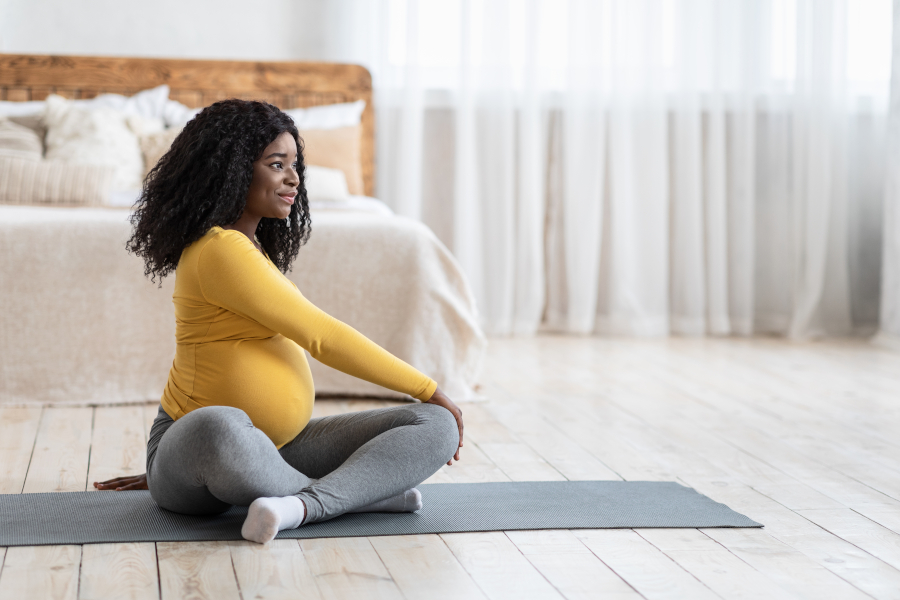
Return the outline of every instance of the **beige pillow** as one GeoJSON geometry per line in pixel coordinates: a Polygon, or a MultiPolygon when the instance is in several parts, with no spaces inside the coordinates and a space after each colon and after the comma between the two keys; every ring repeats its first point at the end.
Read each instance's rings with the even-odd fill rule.
{"type": "Polygon", "coordinates": [[[103,204],[109,195],[114,173],[114,167],[107,165],[96,165],[0,156],[0,204],[57,205],[98,206],[103,204]]]}
{"type": "Polygon", "coordinates": [[[113,167],[113,190],[126,190],[140,187],[143,170],[143,160],[137,136],[130,129],[125,115],[109,108],[83,108],[57,95],[51,95],[47,97],[44,121],[47,128],[45,158],[52,160],[84,164],[107,165],[113,167]]]}
{"type": "Polygon", "coordinates": [[[177,136],[181,133],[183,127],[174,127],[164,130],[147,134],[141,135],[139,139],[144,161],[144,171],[143,178],[147,175],[169,149],[177,136]]]}
{"type": "Polygon", "coordinates": [[[334,169],[313,165],[306,165],[305,174],[305,184],[308,200],[312,202],[340,202],[348,200],[349,192],[344,172],[338,169],[334,169]]]}
{"type": "Polygon", "coordinates": [[[361,141],[362,129],[360,125],[329,129],[309,129],[300,131],[300,135],[304,142],[304,159],[306,164],[338,169],[344,172],[350,194],[357,195],[364,195],[364,188],[362,172],[361,147],[361,141]]]}
{"type": "MultiPolygon", "coordinates": [[[[307,164],[339,170],[344,173],[349,194],[364,195],[361,154],[361,125],[330,129],[311,129],[300,132],[304,143],[304,158],[307,164]]],[[[146,176],[164,154],[168,151],[175,139],[181,132],[184,127],[173,127],[165,130],[142,134],[138,138],[143,157],[144,170],[142,178],[146,176]]]]}
{"type": "Polygon", "coordinates": [[[33,160],[41,160],[43,153],[43,149],[40,137],[32,130],[24,126],[15,123],[7,119],[1,119],[0,124],[0,156],[7,157],[15,157],[33,160]]]}
{"type": "Polygon", "coordinates": [[[31,115],[12,115],[8,117],[9,121],[28,128],[36,134],[40,140],[43,148],[43,142],[46,132],[46,128],[43,119],[43,111],[42,113],[31,115]]]}

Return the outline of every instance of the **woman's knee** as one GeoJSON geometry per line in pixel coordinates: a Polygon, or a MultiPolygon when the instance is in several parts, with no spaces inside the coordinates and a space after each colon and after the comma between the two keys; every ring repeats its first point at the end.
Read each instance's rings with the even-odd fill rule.
{"type": "Polygon", "coordinates": [[[240,444],[243,429],[254,427],[248,416],[240,409],[219,406],[199,408],[182,417],[167,430],[160,441],[152,467],[148,471],[148,485],[152,496],[159,506],[183,514],[216,514],[227,510],[232,503],[222,501],[214,496],[208,488],[209,481],[220,477],[231,461],[229,456],[240,444]]]}
{"type": "Polygon", "coordinates": [[[459,447],[459,427],[455,417],[449,410],[441,406],[424,403],[419,408],[428,422],[430,431],[429,436],[435,447],[439,449],[443,464],[453,457],[459,447]]]}
{"type": "Polygon", "coordinates": [[[173,427],[180,425],[183,434],[188,434],[190,439],[197,442],[211,442],[221,444],[229,444],[246,431],[254,427],[248,415],[242,410],[237,408],[224,406],[211,406],[194,410],[177,421],[173,427]]]}
{"type": "Polygon", "coordinates": [[[297,492],[309,484],[309,479],[285,463],[275,446],[263,432],[254,427],[244,411],[229,407],[206,407],[191,412],[180,419],[166,432],[160,444],[150,482],[151,494],[160,506],[178,512],[189,514],[211,514],[224,510],[231,505],[247,506],[257,498],[267,496],[286,496],[297,492]]]}
{"type": "Polygon", "coordinates": [[[228,406],[207,406],[192,411],[185,415],[180,421],[192,420],[204,423],[214,427],[229,426],[236,424],[245,425],[252,424],[248,415],[241,409],[228,406]]]}
{"type": "Polygon", "coordinates": [[[169,460],[174,460],[183,465],[186,470],[195,470],[194,467],[202,466],[207,469],[224,461],[228,462],[229,458],[242,447],[246,445],[247,439],[254,429],[252,422],[243,410],[231,407],[215,406],[197,409],[182,417],[172,425],[162,438],[157,455],[157,461],[164,457],[169,460]]]}

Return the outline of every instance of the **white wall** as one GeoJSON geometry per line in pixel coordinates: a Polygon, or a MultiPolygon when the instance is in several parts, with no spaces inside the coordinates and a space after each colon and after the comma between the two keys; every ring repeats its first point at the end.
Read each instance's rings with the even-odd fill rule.
{"type": "Polygon", "coordinates": [[[19,0],[0,0],[0,53],[131,56],[181,58],[267,60],[325,60],[326,37],[324,24],[327,0],[268,0],[264,3],[245,0],[19,0]]]}

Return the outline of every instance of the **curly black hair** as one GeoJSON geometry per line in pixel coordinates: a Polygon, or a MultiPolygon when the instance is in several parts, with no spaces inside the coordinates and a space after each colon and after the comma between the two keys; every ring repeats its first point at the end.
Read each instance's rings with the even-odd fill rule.
{"type": "Polygon", "coordinates": [[[281,133],[290,132],[297,144],[297,169],[300,180],[297,196],[287,219],[262,218],[256,232],[259,242],[274,264],[283,272],[288,271],[300,248],[309,238],[311,225],[305,181],[302,140],[292,118],[274,106],[264,102],[229,99],[209,105],[187,123],[170,148],[146,177],[131,220],[134,229],[125,249],[145,259],[145,276],[155,282],[157,275],[161,280],[176,268],[183,250],[201,237],[213,226],[227,226],[236,222],[243,212],[253,173],[253,164],[281,133]]]}

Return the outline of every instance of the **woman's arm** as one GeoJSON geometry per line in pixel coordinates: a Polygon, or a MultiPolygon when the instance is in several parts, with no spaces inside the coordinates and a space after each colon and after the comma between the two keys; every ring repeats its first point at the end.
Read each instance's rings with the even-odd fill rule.
{"type": "Polygon", "coordinates": [[[292,283],[272,266],[242,233],[224,230],[204,245],[198,260],[198,271],[201,291],[209,302],[252,320],[294,341],[322,363],[353,376],[425,401],[434,395],[437,385],[433,380],[385,350],[348,325],[332,317],[309,302],[292,283]]]}

